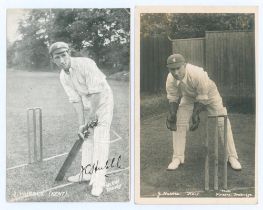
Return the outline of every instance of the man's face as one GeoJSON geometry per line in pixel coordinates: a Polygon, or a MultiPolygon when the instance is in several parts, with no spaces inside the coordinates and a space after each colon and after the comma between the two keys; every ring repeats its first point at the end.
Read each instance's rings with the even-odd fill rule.
{"type": "Polygon", "coordinates": [[[180,66],[176,67],[169,67],[168,69],[169,71],[175,79],[180,80],[182,80],[184,78],[186,70],[185,68],[186,64],[185,63],[180,66]]]}
{"type": "Polygon", "coordinates": [[[52,57],[53,62],[57,65],[59,69],[65,69],[63,70],[68,71],[70,67],[70,56],[68,52],[69,51],[56,52],[55,50],[52,57]]]}

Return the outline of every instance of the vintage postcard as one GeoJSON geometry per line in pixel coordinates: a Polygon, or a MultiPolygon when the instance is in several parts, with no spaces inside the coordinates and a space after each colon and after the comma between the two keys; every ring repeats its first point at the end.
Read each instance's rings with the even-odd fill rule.
{"type": "Polygon", "coordinates": [[[102,8],[98,9],[58,9],[51,8],[47,9],[6,9],[7,30],[6,105],[6,197],[7,202],[118,202],[130,201],[130,139],[129,135],[130,85],[130,9],[123,8],[113,9],[102,8]]]}
{"type": "Polygon", "coordinates": [[[258,200],[257,139],[256,133],[257,111],[257,51],[258,26],[257,21],[258,7],[185,7],[175,6],[136,7],[135,12],[135,53],[135,114],[135,188],[135,203],[140,204],[256,204],[258,200]]]}

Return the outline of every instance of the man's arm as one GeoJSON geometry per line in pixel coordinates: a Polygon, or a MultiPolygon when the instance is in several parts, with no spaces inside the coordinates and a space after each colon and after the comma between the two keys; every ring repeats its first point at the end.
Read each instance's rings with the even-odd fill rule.
{"type": "Polygon", "coordinates": [[[77,113],[78,121],[79,126],[84,125],[85,121],[84,112],[84,107],[82,101],[78,101],[80,102],[74,102],[73,105],[76,112],[77,113]]]}
{"type": "Polygon", "coordinates": [[[166,84],[167,99],[169,100],[169,114],[166,120],[166,125],[168,129],[172,131],[176,131],[176,120],[177,120],[176,116],[179,105],[180,98],[180,94],[178,90],[177,83],[177,82],[170,73],[169,73],[167,77],[166,84]]]}
{"type": "Polygon", "coordinates": [[[85,121],[84,113],[84,109],[83,104],[81,97],[77,92],[70,84],[65,78],[64,74],[66,73],[62,72],[60,74],[60,81],[69,99],[69,102],[72,103],[75,110],[77,114],[78,119],[78,123],[79,127],[78,132],[79,135],[82,135],[85,121]]]}
{"type": "Polygon", "coordinates": [[[181,95],[181,94],[178,88],[177,82],[178,81],[174,79],[171,73],[169,73],[167,77],[166,84],[166,88],[167,98],[169,101],[170,102],[176,102],[178,103],[180,99],[181,95]]]}
{"type": "Polygon", "coordinates": [[[205,110],[206,106],[205,104],[199,102],[195,102],[194,104],[193,115],[199,115],[200,113],[201,112],[205,110]]]}
{"type": "Polygon", "coordinates": [[[197,129],[199,125],[200,121],[200,117],[199,116],[200,112],[206,110],[206,105],[208,102],[208,93],[209,87],[208,89],[209,80],[210,80],[206,72],[201,68],[200,68],[196,71],[192,71],[191,77],[194,84],[194,86],[196,89],[197,96],[196,98],[196,102],[194,103],[194,107],[192,115],[192,121],[190,125],[190,131],[193,131],[197,129]]]}
{"type": "Polygon", "coordinates": [[[84,129],[85,125],[84,125],[85,123],[84,108],[82,101],[77,102],[73,103],[74,108],[77,114],[78,120],[79,129],[78,130],[78,135],[83,138],[84,138],[84,129]]]}

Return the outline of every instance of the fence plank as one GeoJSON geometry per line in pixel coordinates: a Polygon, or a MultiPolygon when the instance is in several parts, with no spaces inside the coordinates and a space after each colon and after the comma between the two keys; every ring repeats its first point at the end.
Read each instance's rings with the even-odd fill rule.
{"type": "Polygon", "coordinates": [[[141,53],[140,57],[141,59],[140,68],[141,82],[140,80],[141,88],[141,92],[147,92],[152,93],[157,92],[165,88],[165,84],[167,72],[165,71],[166,67],[166,60],[168,56],[172,53],[172,45],[170,41],[169,41],[167,37],[162,35],[163,36],[141,37],[140,52],[141,53]]]}
{"type": "Polygon", "coordinates": [[[192,64],[199,66],[204,66],[204,38],[199,38],[197,39],[185,39],[173,40],[173,53],[179,53],[185,56],[185,57],[187,61],[191,61],[192,64]]]}
{"type": "Polygon", "coordinates": [[[210,78],[215,81],[222,96],[229,97],[235,97],[240,98],[249,96],[251,97],[255,97],[255,44],[254,33],[249,31],[237,31],[233,32],[225,31],[222,32],[218,31],[216,32],[206,32],[205,38],[184,39],[172,40],[172,43],[164,36],[145,37],[141,38],[141,47],[140,51],[141,55],[140,73],[141,77],[141,91],[153,93],[165,88],[165,82],[167,74],[166,67],[166,58],[172,53],[182,53],[190,63],[203,67],[207,71],[210,78]]]}
{"type": "Polygon", "coordinates": [[[254,39],[254,33],[246,31],[244,32],[241,31],[237,32],[206,32],[206,65],[211,77],[216,83],[221,94],[226,97],[235,97],[239,98],[246,97],[255,97],[255,63],[254,44],[252,44],[254,39]]]}

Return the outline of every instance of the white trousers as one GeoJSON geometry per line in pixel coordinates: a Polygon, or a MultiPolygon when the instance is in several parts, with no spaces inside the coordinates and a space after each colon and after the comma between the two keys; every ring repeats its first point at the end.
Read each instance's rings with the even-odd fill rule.
{"type": "Polygon", "coordinates": [[[91,166],[86,168],[89,169],[92,167],[95,167],[91,174],[91,178],[90,185],[95,184],[99,184],[103,186],[105,185],[105,178],[106,172],[105,165],[108,159],[109,154],[110,140],[110,129],[112,120],[114,103],[113,102],[113,98],[111,89],[110,88],[105,91],[95,95],[97,96],[88,98],[90,100],[96,100],[96,107],[90,107],[85,115],[86,121],[89,121],[94,118],[98,119],[98,125],[94,129],[90,136],[84,141],[82,148],[82,159],[81,164],[83,168],[89,165],[91,166]],[[93,112],[93,117],[91,116],[93,112]]]}
{"type": "MultiPolygon", "coordinates": [[[[177,113],[177,130],[172,132],[173,134],[173,158],[179,158],[182,164],[184,163],[185,155],[186,133],[189,129],[189,124],[193,111],[195,99],[187,96],[183,96],[180,103],[177,113]]],[[[208,114],[212,115],[227,114],[227,111],[225,107],[223,107],[222,99],[216,88],[210,95],[209,103],[207,107],[208,114]]],[[[228,157],[231,156],[238,158],[234,142],[231,126],[229,119],[227,121],[227,149],[228,157]]],[[[219,134],[222,144],[224,140],[224,118],[218,118],[218,126],[219,134]]]]}

